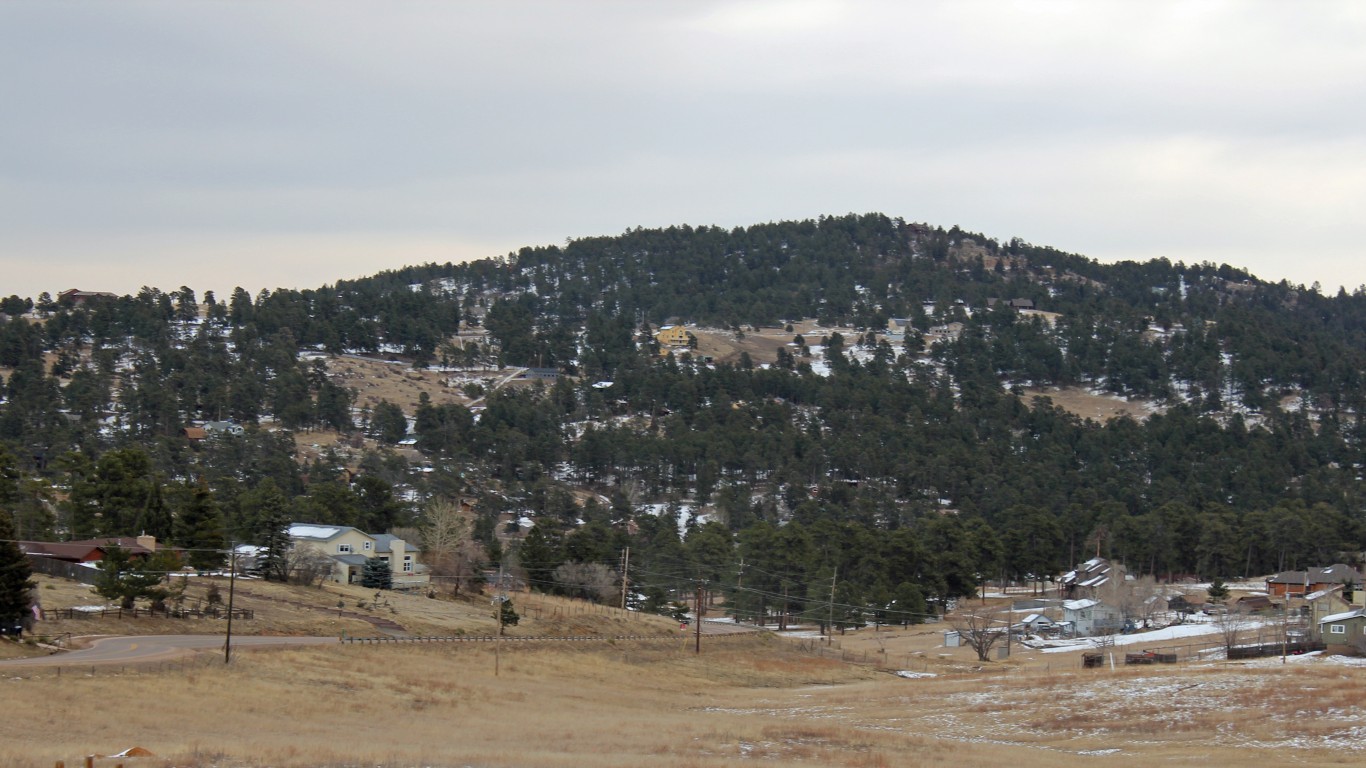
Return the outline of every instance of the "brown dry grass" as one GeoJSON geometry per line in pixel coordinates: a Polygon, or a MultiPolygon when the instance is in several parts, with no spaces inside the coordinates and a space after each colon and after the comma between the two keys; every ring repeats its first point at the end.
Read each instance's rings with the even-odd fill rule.
{"type": "Polygon", "coordinates": [[[1157,407],[1148,402],[1132,401],[1119,397],[1104,395],[1095,395],[1082,389],[1070,387],[1046,387],[1044,388],[1025,388],[1023,397],[1028,401],[1035,397],[1047,397],[1057,406],[1084,419],[1090,419],[1103,422],[1126,415],[1141,421],[1153,414],[1157,407]]]}
{"type": "Polygon", "coordinates": [[[498,677],[494,676],[492,646],[336,647],[243,654],[230,666],[202,665],[138,674],[0,679],[0,696],[14,704],[0,722],[1,766],[38,765],[140,745],[181,766],[340,766],[344,765],[603,766],[711,767],[754,761],[783,766],[1020,766],[1121,765],[1342,765],[1359,761],[1362,671],[1324,667],[1281,669],[1222,667],[1055,674],[954,674],[910,681],[794,652],[784,641],[749,637],[711,643],[700,657],[681,646],[638,643],[548,648],[505,645],[498,677]]]}
{"type": "MultiPolygon", "coordinates": [[[[492,634],[498,628],[487,596],[475,594],[456,600],[444,595],[435,600],[419,593],[385,592],[376,605],[376,591],[350,585],[327,584],[317,589],[255,580],[238,580],[234,606],[254,611],[254,618],[236,623],[235,630],[244,634],[273,635],[369,636],[383,633],[362,619],[339,615],[338,602],[344,603],[344,612],[387,619],[398,623],[411,635],[492,634]]],[[[677,625],[671,621],[555,597],[529,594],[512,594],[513,602],[523,619],[517,627],[509,628],[509,634],[537,635],[604,634],[647,634],[677,632],[677,625]]],[[[68,633],[76,636],[158,634],[217,634],[224,631],[222,619],[112,618],[50,620],[36,624],[33,634],[51,637],[68,633]]],[[[88,585],[38,574],[39,592],[45,609],[107,604],[88,585]]],[[[204,601],[210,584],[216,583],[225,601],[228,595],[227,578],[193,578],[189,580],[186,605],[204,601]]],[[[36,654],[43,651],[0,644],[0,659],[36,654]]]]}

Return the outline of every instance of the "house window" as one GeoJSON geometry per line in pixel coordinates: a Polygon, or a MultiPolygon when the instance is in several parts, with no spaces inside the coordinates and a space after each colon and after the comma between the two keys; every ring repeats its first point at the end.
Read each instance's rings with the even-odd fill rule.
{"type": "Polygon", "coordinates": [[[1345,625],[1339,625],[1330,625],[1330,634],[1346,634],[1346,629],[1345,625]]]}
{"type": "Polygon", "coordinates": [[[372,542],[368,541],[363,543],[363,549],[366,551],[370,551],[372,548],[372,542]]]}
{"type": "Polygon", "coordinates": [[[412,556],[404,556],[403,571],[405,572],[413,572],[413,567],[412,556]]]}
{"type": "Polygon", "coordinates": [[[352,545],[348,544],[338,544],[338,552],[343,554],[352,553],[352,545]]]}

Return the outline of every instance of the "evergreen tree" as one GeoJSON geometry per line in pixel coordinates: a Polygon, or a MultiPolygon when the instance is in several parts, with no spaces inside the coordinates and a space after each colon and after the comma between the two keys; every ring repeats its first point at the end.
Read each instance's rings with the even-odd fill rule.
{"type": "Polygon", "coordinates": [[[198,571],[207,571],[220,568],[224,562],[225,535],[220,508],[207,484],[202,481],[189,490],[189,501],[176,520],[176,542],[189,551],[188,558],[190,565],[198,571]]]}
{"type": "Polygon", "coordinates": [[[1229,589],[1221,578],[1216,577],[1207,589],[1207,596],[1211,602],[1220,604],[1227,600],[1230,593],[1229,589]]]}
{"type": "Polygon", "coordinates": [[[118,599],[122,608],[133,608],[137,598],[147,598],[155,601],[164,599],[167,591],[160,586],[164,574],[148,570],[143,561],[133,559],[128,551],[120,547],[112,546],[106,550],[104,558],[99,563],[100,574],[94,587],[98,594],[109,599],[118,599]]]}
{"type": "Polygon", "coordinates": [[[361,586],[365,588],[387,590],[392,588],[392,572],[389,562],[379,557],[370,557],[364,564],[361,576],[361,586]]]}
{"type": "Polygon", "coordinates": [[[289,581],[290,556],[293,546],[289,531],[291,523],[289,502],[272,479],[266,478],[250,493],[243,496],[242,502],[244,506],[250,506],[257,531],[255,542],[262,549],[260,565],[263,576],[268,580],[283,582],[289,581]]]}
{"type": "Polygon", "coordinates": [[[370,420],[370,434],[385,443],[396,444],[403,440],[407,435],[408,426],[406,417],[401,409],[396,405],[386,400],[381,400],[373,409],[370,420]]]}
{"type": "Polygon", "coordinates": [[[26,626],[31,597],[30,592],[36,585],[30,579],[32,571],[27,558],[14,541],[13,527],[8,513],[0,509],[0,629],[8,630],[16,626],[26,626]]]}
{"type": "Polygon", "coordinates": [[[515,610],[511,599],[503,598],[499,600],[500,607],[497,614],[500,620],[500,632],[504,626],[517,626],[521,618],[515,610]]]}

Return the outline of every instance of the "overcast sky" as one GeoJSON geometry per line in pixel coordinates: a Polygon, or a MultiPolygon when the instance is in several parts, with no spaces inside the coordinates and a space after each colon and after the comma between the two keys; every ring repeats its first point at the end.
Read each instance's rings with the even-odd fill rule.
{"type": "Polygon", "coordinates": [[[0,4],[0,295],[69,289],[131,291],[142,285],[204,289],[311,287],[411,263],[479,258],[570,238],[685,223],[729,226],[870,211],[1049,245],[1107,261],[1156,258],[1231,263],[1268,279],[1352,289],[1366,282],[1366,2],[841,2],[813,0],[750,2],[286,2],[80,2],[9,0],[0,4]]]}

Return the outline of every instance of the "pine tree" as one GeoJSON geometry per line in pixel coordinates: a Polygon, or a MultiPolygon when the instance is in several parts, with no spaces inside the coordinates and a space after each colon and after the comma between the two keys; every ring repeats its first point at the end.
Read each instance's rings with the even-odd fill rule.
{"type": "Polygon", "coordinates": [[[499,611],[500,617],[500,633],[503,627],[510,626],[517,626],[520,620],[520,616],[515,610],[511,599],[504,598],[499,601],[500,605],[499,611]]]}
{"type": "Polygon", "coordinates": [[[1221,603],[1229,597],[1229,590],[1221,578],[1216,577],[1207,589],[1207,595],[1210,601],[1214,603],[1221,603]]]}
{"type": "Polygon", "coordinates": [[[396,444],[403,440],[407,434],[407,422],[406,417],[400,407],[386,400],[381,400],[373,410],[370,422],[370,433],[385,443],[396,444]]]}
{"type": "Polygon", "coordinates": [[[30,578],[32,572],[27,558],[13,540],[13,527],[8,513],[0,510],[0,628],[7,630],[25,624],[31,598],[29,593],[36,585],[30,578]]]}
{"type": "Polygon", "coordinates": [[[266,579],[283,582],[288,580],[290,567],[289,557],[293,544],[289,531],[291,523],[290,512],[287,500],[274,481],[267,477],[251,493],[243,496],[243,506],[250,504],[254,509],[253,518],[256,522],[259,533],[256,542],[262,549],[260,568],[266,579]]]}
{"type": "Polygon", "coordinates": [[[366,588],[387,590],[392,588],[392,572],[389,564],[386,560],[376,557],[372,557],[365,562],[361,577],[361,586],[366,588]]]}
{"type": "Polygon", "coordinates": [[[140,597],[148,598],[156,601],[164,599],[167,591],[159,586],[163,577],[161,573],[146,570],[142,562],[133,560],[127,550],[113,545],[106,552],[99,565],[100,574],[95,585],[96,592],[106,598],[119,599],[121,607],[126,609],[133,608],[135,600],[140,597]]]}
{"type": "Polygon", "coordinates": [[[190,492],[189,502],[177,518],[175,538],[179,545],[189,550],[188,563],[198,571],[214,570],[222,566],[225,558],[222,551],[226,543],[221,514],[217,503],[208,485],[201,481],[190,492]]]}

